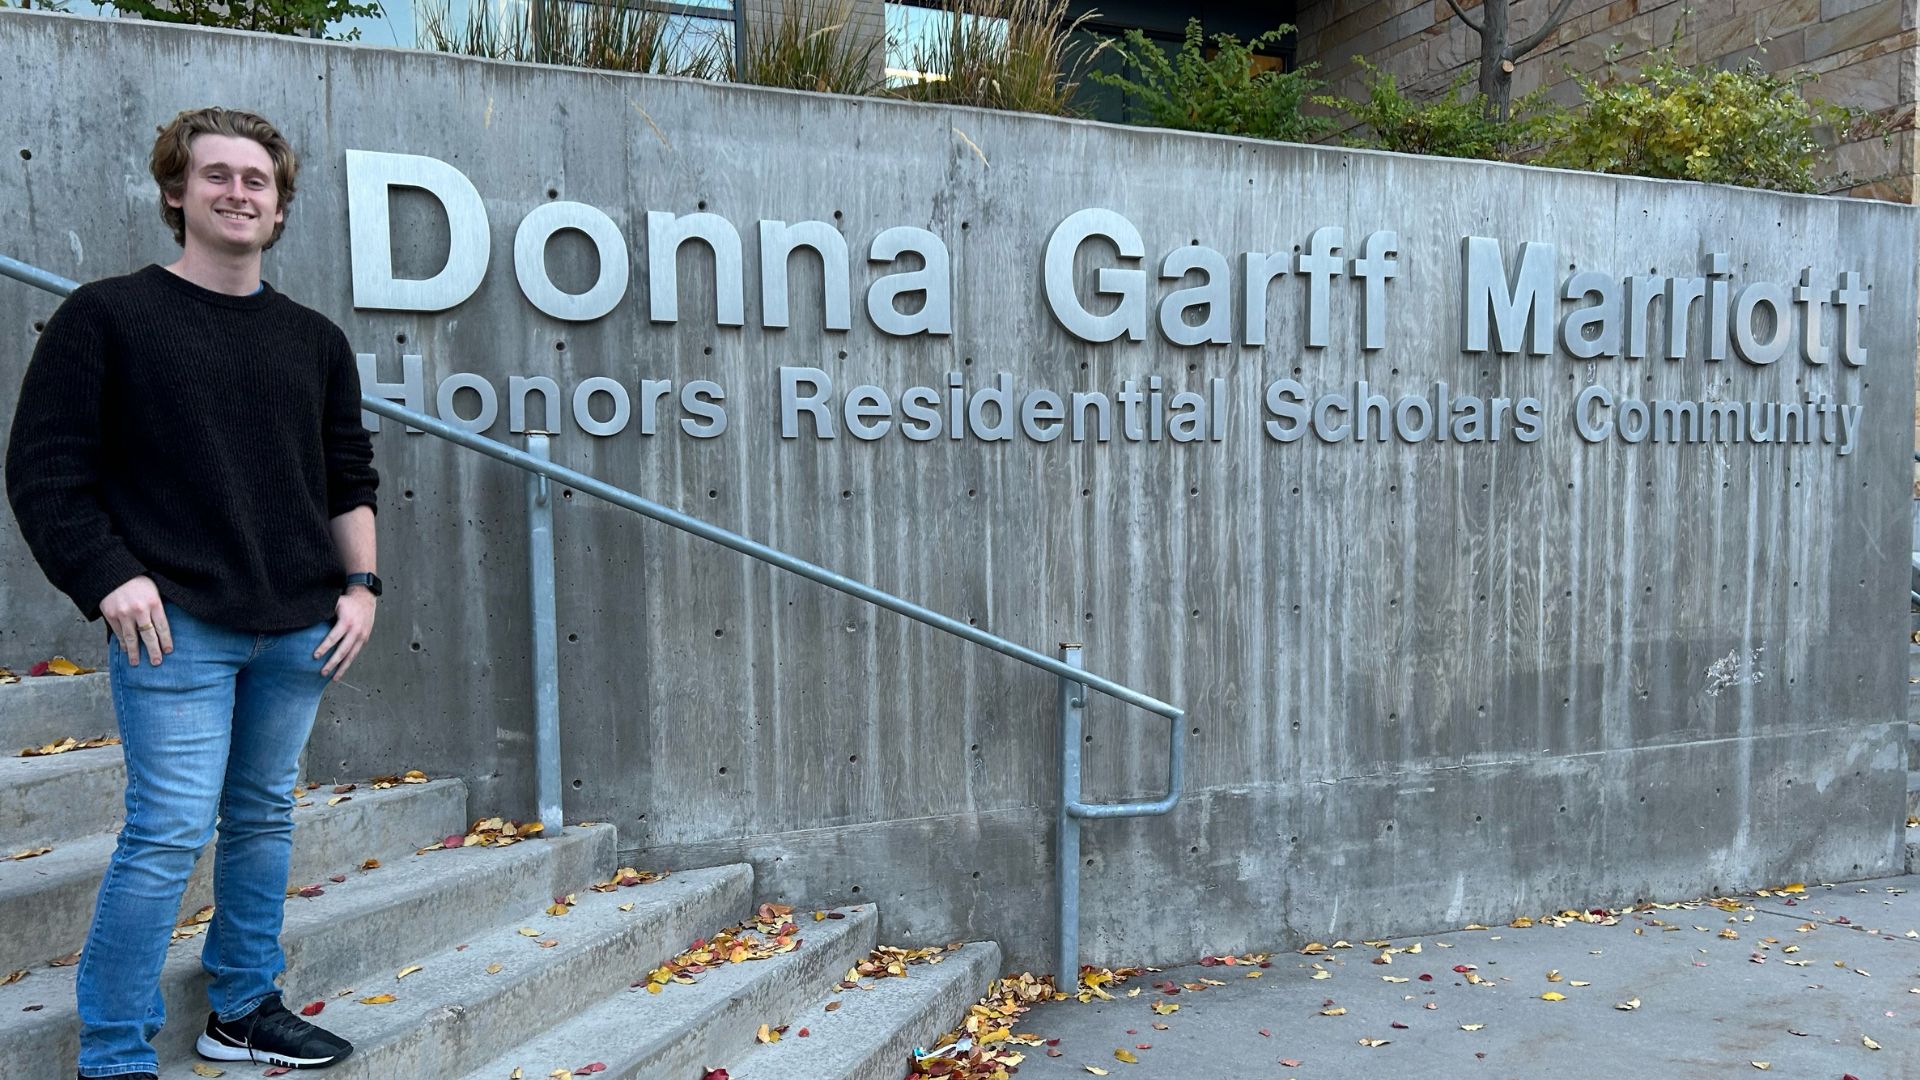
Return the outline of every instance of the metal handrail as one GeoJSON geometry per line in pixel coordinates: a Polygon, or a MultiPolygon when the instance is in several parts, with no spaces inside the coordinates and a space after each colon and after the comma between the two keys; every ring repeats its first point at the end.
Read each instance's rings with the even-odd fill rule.
{"type": "MultiPolygon", "coordinates": [[[[1080,643],[1063,643],[1058,660],[951,617],[550,461],[546,433],[529,434],[529,450],[522,451],[378,396],[362,393],[362,408],[527,472],[535,670],[536,797],[543,820],[550,815],[561,824],[557,693],[550,484],[556,482],[997,652],[1054,675],[1059,685],[1061,797],[1056,818],[1056,868],[1059,926],[1056,986],[1071,993],[1078,980],[1078,916],[1079,820],[1162,815],[1173,809],[1183,793],[1185,710],[1083,669],[1080,643]],[[1081,721],[1089,688],[1170,720],[1168,791],[1160,800],[1126,803],[1087,803],[1080,801],[1081,721]]],[[[0,274],[65,297],[79,287],[79,283],[0,254],[0,274]]]]}

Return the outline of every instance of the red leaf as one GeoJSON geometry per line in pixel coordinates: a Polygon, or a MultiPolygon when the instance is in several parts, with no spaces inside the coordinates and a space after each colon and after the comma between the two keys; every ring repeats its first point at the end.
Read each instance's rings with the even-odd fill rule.
{"type": "Polygon", "coordinates": [[[1059,1045],[1060,1039],[1058,1038],[1046,1040],[1046,1045],[1051,1047],[1059,1045]]]}
{"type": "Polygon", "coordinates": [[[1282,1059],[1278,1064],[1291,1068],[1299,1067],[1303,1062],[1293,1059],[1282,1059]]]}
{"type": "Polygon", "coordinates": [[[810,1032],[808,1028],[802,1027],[797,1033],[797,1037],[810,1037],[810,1032]]]}
{"type": "Polygon", "coordinates": [[[45,676],[49,669],[49,661],[41,661],[34,664],[30,669],[28,673],[30,677],[38,677],[45,676]]]}
{"type": "Polygon", "coordinates": [[[1433,977],[1429,974],[1424,973],[1418,976],[1419,981],[1428,982],[1433,981],[1433,977]]]}
{"type": "Polygon", "coordinates": [[[303,898],[315,898],[324,895],[324,890],[317,886],[309,886],[299,890],[297,895],[303,898]]]}
{"type": "Polygon", "coordinates": [[[311,1017],[320,1014],[325,1006],[325,1001],[315,1001],[305,1006],[300,1010],[302,1015],[311,1017]]]}
{"type": "Polygon", "coordinates": [[[342,874],[343,875],[333,875],[328,879],[336,883],[344,883],[346,876],[342,874]]]}
{"type": "Polygon", "coordinates": [[[1407,1029],[1409,1025],[1395,1021],[1390,1024],[1391,1028],[1400,1029],[1407,1029]]]}
{"type": "Polygon", "coordinates": [[[1135,1045],[1135,1049],[1144,1050],[1148,1050],[1152,1049],[1152,1044],[1141,1043],[1135,1045]]]}
{"type": "Polygon", "coordinates": [[[455,849],[463,847],[465,838],[461,835],[456,834],[449,835],[442,840],[442,845],[447,849],[455,849]]]}
{"type": "Polygon", "coordinates": [[[731,1080],[728,1071],[724,1068],[709,1068],[703,1073],[702,1080],[731,1080]]]}
{"type": "Polygon", "coordinates": [[[1270,1037],[1270,1032],[1265,1029],[1260,1029],[1258,1033],[1264,1037],[1270,1037]]]}
{"type": "Polygon", "coordinates": [[[1452,970],[1458,973],[1465,973],[1476,969],[1477,965],[1466,964],[1454,965],[1452,970]]]}
{"type": "Polygon", "coordinates": [[[595,1062],[574,1071],[582,1073],[596,1073],[606,1070],[606,1065],[601,1062],[595,1062]]]}
{"type": "Polygon", "coordinates": [[[272,1066],[263,1071],[263,1076],[272,1077],[285,1075],[293,1071],[289,1068],[278,1066],[272,1066]]]}
{"type": "Polygon", "coordinates": [[[1203,957],[1200,961],[1200,966],[1207,967],[1215,966],[1220,962],[1212,957],[1203,957]]]}

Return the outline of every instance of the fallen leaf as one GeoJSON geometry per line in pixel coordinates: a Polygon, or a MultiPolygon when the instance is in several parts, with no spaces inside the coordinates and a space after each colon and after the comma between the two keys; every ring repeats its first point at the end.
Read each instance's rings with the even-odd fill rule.
{"type": "Polygon", "coordinates": [[[55,850],[50,846],[43,846],[39,847],[28,848],[5,857],[7,861],[21,861],[42,856],[55,850]]]}
{"type": "Polygon", "coordinates": [[[824,1011],[830,1012],[838,1010],[841,1006],[841,1002],[837,1001],[833,1001],[826,1004],[824,1011]]]}
{"type": "Polygon", "coordinates": [[[772,1030],[768,1024],[763,1023],[759,1027],[755,1037],[758,1042],[765,1044],[777,1043],[779,1039],[779,1033],[772,1030]]]}
{"type": "Polygon", "coordinates": [[[403,979],[413,973],[423,970],[422,965],[411,965],[404,968],[397,973],[396,979],[403,979]]]}
{"type": "Polygon", "coordinates": [[[1750,1063],[1754,1068],[1765,1071],[1770,1069],[1770,1062],[1752,1061],[1750,1063]]]}
{"type": "Polygon", "coordinates": [[[1323,969],[1315,972],[1310,978],[1318,980],[1330,979],[1332,976],[1330,972],[1323,969]]]}
{"type": "Polygon", "coordinates": [[[1324,1009],[1320,1011],[1320,1015],[1327,1016],[1340,1016],[1345,1015],[1347,1011],[1345,1007],[1335,1007],[1328,1009],[1324,1009]]]}
{"type": "Polygon", "coordinates": [[[558,942],[556,938],[536,941],[536,943],[539,947],[546,948],[551,948],[557,946],[558,942]]]}
{"type": "Polygon", "coordinates": [[[1541,1000],[1552,1001],[1560,1001],[1565,1000],[1565,996],[1557,992],[1550,991],[1541,995],[1541,1000]]]}
{"type": "Polygon", "coordinates": [[[15,971],[5,976],[0,978],[0,986],[10,985],[23,979],[30,974],[30,970],[24,969],[15,971]]]}
{"type": "Polygon", "coordinates": [[[497,962],[488,965],[485,972],[490,975],[496,974],[503,969],[503,965],[497,962]]]}
{"type": "Polygon", "coordinates": [[[216,1068],[201,1062],[194,1062],[191,1067],[193,1073],[198,1076],[205,1077],[219,1077],[224,1075],[224,1070],[216,1068]]]}
{"type": "Polygon", "coordinates": [[[1160,1002],[1155,1002],[1150,1006],[1153,1011],[1161,1015],[1170,1015],[1175,1012],[1180,1008],[1179,1004],[1160,1002]]]}
{"type": "Polygon", "coordinates": [[[262,1075],[266,1077],[275,1077],[289,1074],[292,1070],[290,1068],[279,1066],[273,1066],[264,1070],[262,1075]]]}
{"type": "Polygon", "coordinates": [[[1358,1041],[1359,1045],[1370,1047],[1377,1047],[1390,1044],[1390,1040],[1380,1039],[1363,1038],[1358,1041]]]}
{"type": "Polygon", "coordinates": [[[545,909],[546,913],[551,916],[563,916],[568,914],[570,910],[565,904],[556,903],[545,909]]]}
{"type": "Polygon", "coordinates": [[[359,868],[363,872],[369,871],[380,868],[382,865],[378,859],[374,858],[368,858],[363,862],[359,868]]]}
{"type": "Polygon", "coordinates": [[[1480,1030],[1484,1028],[1485,1024],[1465,1024],[1460,1026],[1462,1030],[1471,1032],[1480,1030]]]}
{"type": "Polygon", "coordinates": [[[632,910],[635,905],[631,902],[625,903],[618,906],[618,909],[623,912],[628,912],[632,910]]]}
{"type": "Polygon", "coordinates": [[[1863,1045],[1867,1048],[1873,1050],[1878,1050],[1882,1047],[1870,1037],[1863,1036],[1863,1045]]]}
{"type": "Polygon", "coordinates": [[[397,1000],[396,995],[384,993],[365,998],[358,999],[359,1003],[373,1005],[390,1003],[397,1000]]]}
{"type": "Polygon", "coordinates": [[[1156,1021],[1150,1025],[1156,1030],[1169,1030],[1169,1025],[1156,1021]]]}
{"type": "Polygon", "coordinates": [[[1403,1023],[1396,1021],[1390,1022],[1390,1027],[1397,1029],[1408,1029],[1409,1026],[1403,1023]]]}
{"type": "Polygon", "coordinates": [[[1096,1075],[1103,1076],[1108,1075],[1108,1070],[1090,1065],[1083,1066],[1087,1072],[1096,1075]]]}
{"type": "Polygon", "coordinates": [[[518,928],[518,934],[527,937],[539,937],[539,931],[529,928],[518,928]]]}
{"type": "Polygon", "coordinates": [[[1152,1044],[1148,1043],[1135,1043],[1135,1049],[1140,1050],[1147,1050],[1152,1049],[1152,1044]]]}
{"type": "Polygon", "coordinates": [[[1576,981],[1569,981],[1568,984],[1571,987],[1583,987],[1590,986],[1592,982],[1586,981],[1576,981]]]}
{"type": "Polygon", "coordinates": [[[1300,1066],[1302,1062],[1296,1059],[1283,1059],[1278,1063],[1289,1068],[1295,1068],[1300,1066]]]}
{"type": "Polygon", "coordinates": [[[346,881],[346,877],[343,873],[338,875],[333,875],[328,879],[335,883],[343,883],[346,881]]]}
{"type": "Polygon", "coordinates": [[[1134,1054],[1123,1048],[1114,1050],[1113,1055],[1115,1059],[1125,1063],[1138,1064],[1138,1059],[1134,1054]]]}
{"type": "Polygon", "coordinates": [[[49,965],[53,967],[66,967],[76,965],[80,957],[80,952],[76,952],[50,960],[49,965]]]}
{"type": "Polygon", "coordinates": [[[346,801],[351,801],[351,796],[340,795],[329,798],[326,803],[327,806],[333,806],[346,801]]]}
{"type": "Polygon", "coordinates": [[[310,1017],[317,1015],[322,1012],[325,1006],[325,1001],[315,1001],[303,1007],[300,1011],[302,1015],[310,1017]]]}

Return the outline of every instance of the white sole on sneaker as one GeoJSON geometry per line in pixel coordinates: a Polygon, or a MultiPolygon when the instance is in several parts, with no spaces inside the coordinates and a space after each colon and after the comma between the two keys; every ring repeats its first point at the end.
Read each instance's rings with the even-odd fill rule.
{"type": "Polygon", "coordinates": [[[336,1055],[319,1058],[302,1058],[226,1044],[210,1037],[203,1032],[196,1040],[196,1053],[203,1058],[221,1061],[247,1061],[288,1068],[309,1068],[334,1064],[345,1055],[336,1055]]]}

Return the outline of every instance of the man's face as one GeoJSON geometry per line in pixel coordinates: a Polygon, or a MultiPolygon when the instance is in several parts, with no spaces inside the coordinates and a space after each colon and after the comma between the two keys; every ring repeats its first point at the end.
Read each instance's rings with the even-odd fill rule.
{"type": "Polygon", "coordinates": [[[190,144],[191,163],[184,192],[179,197],[165,196],[169,205],[183,210],[188,245],[196,244],[229,254],[256,252],[267,246],[285,213],[279,205],[272,161],[264,147],[250,139],[213,134],[195,135],[190,144]]]}

